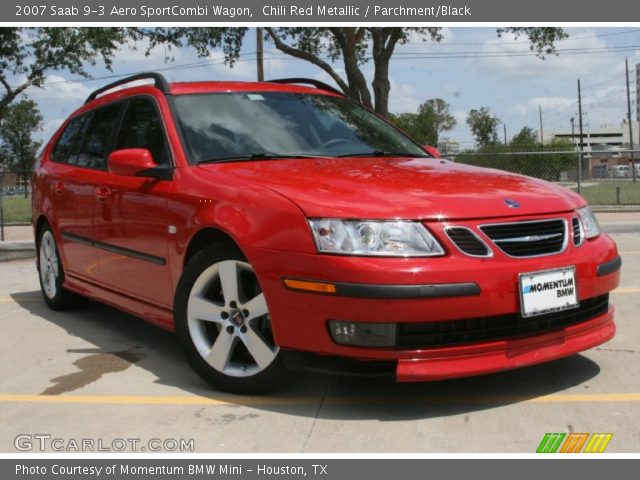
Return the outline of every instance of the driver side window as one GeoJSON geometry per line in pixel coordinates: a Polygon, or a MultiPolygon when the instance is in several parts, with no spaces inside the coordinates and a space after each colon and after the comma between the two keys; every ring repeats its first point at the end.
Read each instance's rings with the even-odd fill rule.
{"type": "Polygon", "coordinates": [[[170,165],[167,143],[162,122],[158,111],[154,102],[149,98],[133,98],[129,102],[122,122],[115,149],[138,148],[143,148],[150,151],[155,162],[159,165],[170,165]]]}

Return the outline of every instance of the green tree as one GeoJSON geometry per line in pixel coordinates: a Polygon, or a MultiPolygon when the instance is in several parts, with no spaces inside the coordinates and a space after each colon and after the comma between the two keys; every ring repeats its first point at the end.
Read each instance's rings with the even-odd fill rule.
{"type": "Polygon", "coordinates": [[[424,118],[430,127],[429,135],[427,139],[430,145],[437,146],[439,139],[441,133],[453,129],[457,123],[455,118],[450,112],[450,106],[445,100],[438,98],[428,100],[421,105],[418,110],[418,116],[424,118]]]}
{"type": "Polygon", "coordinates": [[[0,31],[0,83],[4,89],[0,99],[0,121],[7,106],[30,87],[43,87],[47,72],[63,70],[85,77],[89,77],[85,67],[96,64],[97,59],[101,58],[110,69],[113,56],[119,45],[127,39],[126,30],[119,28],[80,28],[54,27],[50,28],[14,27],[2,27],[0,31]]]}
{"type": "Polygon", "coordinates": [[[413,113],[388,114],[388,116],[388,120],[397,127],[420,143],[427,143],[420,131],[417,120],[417,114],[413,113]]]}
{"type": "Polygon", "coordinates": [[[469,113],[466,121],[471,130],[476,142],[481,146],[493,145],[498,143],[497,127],[501,122],[499,118],[493,115],[487,107],[482,107],[478,110],[472,109],[469,113]]]}
{"type": "Polygon", "coordinates": [[[538,146],[538,133],[530,127],[526,126],[521,129],[519,133],[514,136],[511,141],[511,146],[520,148],[527,147],[533,147],[538,146]]]}
{"type": "MultiPolygon", "coordinates": [[[[277,49],[286,54],[309,62],[326,72],[344,93],[384,116],[388,115],[389,94],[391,89],[389,78],[389,66],[397,45],[405,44],[416,37],[425,42],[442,40],[441,28],[433,27],[410,28],[394,27],[285,27],[279,28],[265,27],[265,37],[273,41],[277,49]],[[374,68],[373,79],[370,87],[363,71],[363,65],[373,61],[374,68]],[[341,59],[344,69],[344,76],[331,64],[341,59]]],[[[217,28],[181,27],[153,29],[132,29],[134,38],[150,37],[152,47],[161,44],[181,46],[187,44],[193,46],[200,56],[207,56],[213,48],[223,48],[226,62],[232,65],[239,55],[247,28],[217,28]]],[[[555,42],[568,36],[562,28],[510,27],[497,30],[499,36],[508,33],[528,36],[531,48],[540,59],[555,52],[555,42]]]]}
{"type": "Polygon", "coordinates": [[[407,133],[420,143],[437,146],[439,137],[442,132],[450,130],[456,126],[456,120],[450,112],[450,107],[448,103],[442,99],[437,98],[435,99],[430,99],[420,105],[416,113],[403,113],[396,115],[389,114],[390,121],[407,133]]]}
{"type": "MultiPolygon", "coordinates": [[[[5,108],[5,116],[0,125],[0,147],[5,167],[20,173],[22,180],[26,183],[33,168],[41,142],[33,140],[32,136],[34,132],[42,130],[43,118],[33,100],[23,99],[10,105],[5,108]]],[[[25,190],[25,198],[27,193],[25,190]]]]}

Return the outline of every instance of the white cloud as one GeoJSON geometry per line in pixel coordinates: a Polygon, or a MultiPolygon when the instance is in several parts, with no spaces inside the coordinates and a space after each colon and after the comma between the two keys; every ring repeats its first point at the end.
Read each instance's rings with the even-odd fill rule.
{"type": "Polygon", "coordinates": [[[565,111],[576,105],[576,98],[560,97],[534,97],[523,103],[522,102],[514,104],[506,109],[506,113],[511,114],[525,116],[538,112],[539,106],[542,107],[543,112],[552,111],[550,112],[565,111]]]}
{"type": "Polygon", "coordinates": [[[43,142],[43,144],[48,141],[62,124],[65,119],[63,118],[53,118],[55,119],[48,120],[43,123],[43,127],[42,131],[38,132],[34,135],[36,139],[43,142]]]}
{"type": "Polygon", "coordinates": [[[416,112],[419,106],[425,99],[423,99],[419,96],[415,87],[407,83],[399,83],[390,77],[391,89],[389,100],[389,110],[395,113],[416,112]]]}
{"type": "Polygon", "coordinates": [[[513,34],[507,34],[484,43],[480,43],[474,50],[479,51],[486,55],[497,55],[493,57],[477,57],[467,60],[466,64],[469,69],[481,74],[501,81],[514,80],[531,83],[550,83],[555,80],[566,80],[567,77],[575,79],[582,77],[597,81],[609,78],[617,73],[621,73],[619,57],[610,53],[596,53],[594,49],[604,49],[608,46],[604,38],[598,36],[598,31],[586,29],[572,29],[568,40],[559,42],[556,46],[560,55],[551,55],[542,60],[536,57],[530,50],[525,36],[522,44],[511,44],[517,40],[523,41],[522,35],[518,40],[513,34]],[[590,49],[590,53],[579,53],[574,49],[590,49]],[[503,56],[510,53],[515,55],[503,56]]]}

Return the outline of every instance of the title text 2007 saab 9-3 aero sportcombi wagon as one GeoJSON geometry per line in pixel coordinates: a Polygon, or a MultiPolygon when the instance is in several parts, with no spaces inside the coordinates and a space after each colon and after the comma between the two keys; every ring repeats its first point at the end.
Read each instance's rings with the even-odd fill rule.
{"type": "Polygon", "coordinates": [[[372,112],[328,86],[313,80],[289,79],[258,83],[232,82],[170,83],[155,73],[133,76],[97,90],[61,127],[43,151],[34,173],[33,218],[37,242],[39,276],[45,301],[53,309],[67,308],[86,297],[108,303],[176,333],[195,372],[220,389],[246,393],[263,391],[279,383],[290,370],[316,369],[366,374],[393,374],[398,381],[426,381],[482,374],[554,360],[593,347],[613,338],[615,327],[608,293],[618,285],[621,262],[614,241],[603,233],[582,196],[548,182],[500,171],[464,165],[430,156],[424,148],[372,112]],[[153,83],[130,85],[146,77],[153,83]]]}

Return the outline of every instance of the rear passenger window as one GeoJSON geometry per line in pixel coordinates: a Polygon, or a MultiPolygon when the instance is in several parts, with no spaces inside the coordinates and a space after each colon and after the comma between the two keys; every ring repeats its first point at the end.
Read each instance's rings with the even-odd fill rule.
{"type": "Polygon", "coordinates": [[[69,162],[79,166],[98,169],[106,169],[106,158],[114,127],[121,105],[117,104],[98,109],[93,112],[87,128],[79,151],[77,157],[70,158],[69,162]]]}
{"type": "Polygon", "coordinates": [[[169,165],[169,159],[168,150],[161,120],[154,102],[148,98],[133,98],[129,103],[124,117],[116,144],[115,149],[138,148],[143,148],[150,151],[155,162],[160,165],[169,165]]]}
{"type": "Polygon", "coordinates": [[[69,160],[69,156],[77,149],[78,144],[82,137],[87,121],[88,116],[84,115],[70,121],[60,137],[51,154],[51,159],[56,162],[65,163],[69,160]]]}

